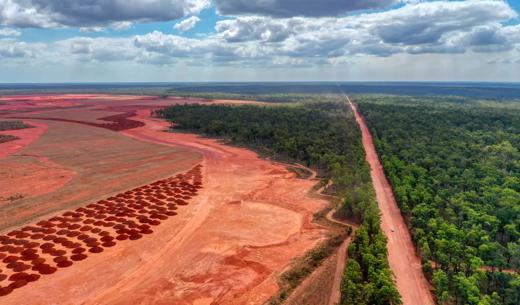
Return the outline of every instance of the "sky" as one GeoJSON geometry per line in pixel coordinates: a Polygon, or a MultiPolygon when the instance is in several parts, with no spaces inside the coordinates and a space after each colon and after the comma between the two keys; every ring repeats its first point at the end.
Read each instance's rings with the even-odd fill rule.
{"type": "Polygon", "coordinates": [[[497,81],[520,82],[520,0],[469,0],[463,1],[407,0],[68,0],[0,0],[0,83],[59,82],[159,82],[234,81],[497,81]]]}

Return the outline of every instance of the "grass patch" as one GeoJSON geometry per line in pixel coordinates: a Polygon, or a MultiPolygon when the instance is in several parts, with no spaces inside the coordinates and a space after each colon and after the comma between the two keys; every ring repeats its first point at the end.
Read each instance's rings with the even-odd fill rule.
{"type": "Polygon", "coordinates": [[[18,139],[18,137],[10,135],[0,135],[0,143],[3,143],[18,139]]]}
{"type": "Polygon", "coordinates": [[[8,121],[0,121],[0,131],[11,130],[15,130],[28,128],[32,128],[33,126],[26,124],[23,121],[19,120],[10,120],[8,121]]]}
{"type": "Polygon", "coordinates": [[[346,229],[341,233],[335,234],[314,248],[306,252],[304,256],[295,260],[289,270],[288,270],[281,274],[279,281],[280,291],[269,300],[267,304],[272,305],[279,305],[283,303],[297,286],[301,284],[304,279],[312,273],[315,269],[319,267],[322,262],[333,253],[350,234],[351,230],[346,229]]]}

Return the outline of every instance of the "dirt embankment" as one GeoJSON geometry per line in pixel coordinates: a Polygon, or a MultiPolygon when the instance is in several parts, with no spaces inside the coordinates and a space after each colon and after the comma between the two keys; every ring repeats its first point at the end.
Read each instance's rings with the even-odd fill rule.
{"type": "Polygon", "coordinates": [[[417,255],[409,232],[393,194],[392,189],[385,175],[370,134],[366,124],[352,101],[347,97],[348,103],[351,106],[362,133],[362,140],[366,154],[366,158],[370,166],[373,185],[376,193],[376,197],[381,214],[381,226],[388,239],[388,257],[390,266],[396,278],[396,283],[404,305],[435,305],[430,289],[432,288],[423,273],[420,259],[417,255]]]}

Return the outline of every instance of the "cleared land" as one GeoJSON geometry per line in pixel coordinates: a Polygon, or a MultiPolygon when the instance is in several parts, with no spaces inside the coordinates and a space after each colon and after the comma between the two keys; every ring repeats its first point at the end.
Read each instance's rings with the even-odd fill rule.
{"type": "Polygon", "coordinates": [[[3,185],[0,206],[2,273],[0,303],[6,304],[79,304],[262,304],[278,290],[277,279],[293,259],[325,239],[327,230],[311,223],[312,214],[326,206],[327,201],[308,195],[316,181],[299,179],[284,167],[262,159],[249,150],[226,146],[216,141],[189,134],[172,134],[163,132],[168,123],[149,118],[150,109],[172,104],[202,102],[198,99],[135,97],[80,95],[61,96],[32,96],[1,98],[0,113],[2,117],[31,117],[23,121],[35,127],[15,141],[0,144],[0,181],[18,182],[3,185]],[[168,199],[183,200],[164,193],[171,188],[161,184],[173,182],[178,173],[199,177],[202,188],[187,201],[188,205],[168,203],[168,199]],[[135,125],[112,128],[97,125],[107,118],[107,111],[121,119],[140,123],[135,125]],[[146,197],[146,190],[152,190],[153,196],[146,197]],[[117,240],[122,235],[128,235],[128,240],[117,240]],[[148,222],[154,220],[162,222],[156,226],[148,222]],[[49,235],[56,235],[51,242],[49,235]]]}
{"type": "Polygon", "coordinates": [[[113,247],[124,241],[134,241],[140,239],[145,235],[154,233],[151,226],[157,226],[170,217],[178,215],[176,211],[179,207],[188,205],[191,198],[197,195],[198,190],[202,187],[201,166],[198,165],[185,174],[181,174],[130,190],[86,206],[67,211],[60,215],[17,230],[10,231],[5,235],[0,237],[2,244],[0,256],[3,264],[1,268],[0,281],[10,281],[9,285],[0,288],[0,296],[10,295],[15,289],[25,287],[28,283],[46,279],[41,276],[56,273],[61,268],[69,268],[76,262],[86,260],[90,255],[101,253],[106,249],[113,247]]]}

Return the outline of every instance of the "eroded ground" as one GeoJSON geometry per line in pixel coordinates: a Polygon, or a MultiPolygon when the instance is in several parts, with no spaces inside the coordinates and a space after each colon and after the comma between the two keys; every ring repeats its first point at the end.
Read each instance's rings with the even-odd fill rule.
{"type": "Polygon", "coordinates": [[[60,96],[31,96],[0,98],[5,104],[0,106],[0,119],[15,116],[38,127],[24,132],[18,140],[0,144],[0,212],[1,246],[0,304],[155,304],[262,304],[277,291],[277,277],[295,257],[302,254],[324,238],[327,230],[311,224],[312,214],[326,206],[327,202],[308,194],[315,181],[298,179],[281,165],[259,159],[252,151],[226,146],[216,141],[187,134],[164,133],[167,123],[149,117],[151,109],[176,103],[207,102],[195,99],[91,95],[64,95],[60,96]],[[189,189],[176,191],[182,178],[188,175],[189,189]]]}

